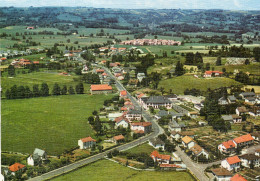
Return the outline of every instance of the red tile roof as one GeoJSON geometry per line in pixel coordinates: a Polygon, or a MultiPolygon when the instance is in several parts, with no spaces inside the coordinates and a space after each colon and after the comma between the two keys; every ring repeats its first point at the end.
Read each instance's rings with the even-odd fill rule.
{"type": "Polygon", "coordinates": [[[182,141],[186,144],[190,143],[190,142],[194,140],[190,137],[188,136],[186,136],[182,138],[182,141]]]}
{"type": "Polygon", "coordinates": [[[126,111],[128,109],[126,107],[122,107],[121,110],[122,111],[126,111]]]}
{"type": "Polygon", "coordinates": [[[166,155],[158,154],[160,153],[156,150],[154,150],[151,154],[150,156],[153,157],[165,160],[170,160],[171,158],[171,156],[170,155],[166,155]]]}
{"type": "Polygon", "coordinates": [[[103,73],[104,71],[104,69],[97,69],[96,72],[99,73],[103,73]]]}
{"type": "Polygon", "coordinates": [[[94,91],[110,90],[112,90],[112,87],[107,84],[101,84],[97,85],[91,85],[91,90],[94,91]]]}
{"type": "Polygon", "coordinates": [[[157,150],[155,150],[149,155],[152,157],[157,157],[158,158],[160,154],[159,153],[157,150]]]}
{"type": "Polygon", "coordinates": [[[142,93],[136,97],[140,98],[144,96],[146,95],[142,93]]]}
{"type": "Polygon", "coordinates": [[[137,134],[144,134],[144,131],[142,130],[134,130],[133,132],[137,134]]]}
{"type": "Polygon", "coordinates": [[[119,140],[123,140],[124,138],[124,136],[123,135],[120,135],[112,137],[117,141],[119,140]]]}
{"type": "Polygon", "coordinates": [[[18,163],[16,163],[14,164],[10,166],[9,165],[9,170],[13,172],[15,172],[25,167],[25,165],[18,163]]]}
{"type": "Polygon", "coordinates": [[[153,124],[150,122],[134,122],[130,124],[133,126],[140,126],[147,127],[145,126],[150,126],[153,124]]]}
{"type": "Polygon", "coordinates": [[[231,181],[247,181],[245,178],[238,174],[234,175],[230,180],[231,181]]]}
{"type": "Polygon", "coordinates": [[[181,166],[173,164],[160,164],[160,167],[165,168],[183,168],[181,166]]]}
{"type": "Polygon", "coordinates": [[[205,74],[211,75],[212,73],[216,73],[223,74],[223,72],[217,71],[206,71],[205,74]]]}
{"type": "Polygon", "coordinates": [[[2,58],[0,59],[2,60],[6,60],[8,58],[4,57],[2,58]]]}
{"type": "Polygon", "coordinates": [[[125,90],[121,91],[120,92],[121,97],[122,96],[126,96],[127,95],[127,91],[125,90]]]}
{"type": "Polygon", "coordinates": [[[85,137],[87,138],[82,138],[81,141],[84,142],[92,142],[90,141],[96,142],[96,140],[90,137],[85,137]]]}
{"type": "Polygon", "coordinates": [[[115,119],[114,121],[117,123],[123,120],[126,120],[124,121],[129,122],[127,118],[126,119],[124,115],[116,118],[115,119]]]}
{"type": "Polygon", "coordinates": [[[232,173],[226,169],[224,168],[214,168],[216,169],[211,169],[211,170],[215,175],[220,176],[230,176],[231,178],[232,174],[232,173]]]}
{"type": "Polygon", "coordinates": [[[33,61],[34,64],[39,64],[39,61],[33,61]]]}
{"type": "Polygon", "coordinates": [[[231,140],[227,141],[222,143],[226,149],[233,148],[235,147],[235,145],[233,141],[231,140]]]}
{"type": "Polygon", "coordinates": [[[104,72],[102,75],[103,76],[107,76],[107,73],[104,72]]]}
{"type": "Polygon", "coordinates": [[[255,139],[249,134],[246,135],[240,136],[241,137],[234,138],[234,141],[237,143],[241,143],[251,141],[255,139]]]}
{"type": "Polygon", "coordinates": [[[226,158],[227,161],[230,165],[241,162],[238,156],[232,156],[234,157],[230,157],[226,158]]]}

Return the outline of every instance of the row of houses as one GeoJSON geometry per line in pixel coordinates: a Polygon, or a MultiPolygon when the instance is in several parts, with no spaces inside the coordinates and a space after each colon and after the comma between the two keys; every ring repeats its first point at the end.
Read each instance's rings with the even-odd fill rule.
{"type": "Polygon", "coordinates": [[[170,40],[154,39],[136,39],[132,40],[123,41],[119,44],[126,45],[133,45],[137,46],[152,45],[181,45],[181,42],[179,41],[170,40]]]}

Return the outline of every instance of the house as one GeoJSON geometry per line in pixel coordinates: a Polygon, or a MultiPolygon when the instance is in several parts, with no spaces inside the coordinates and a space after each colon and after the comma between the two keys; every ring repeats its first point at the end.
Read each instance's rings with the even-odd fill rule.
{"type": "Polygon", "coordinates": [[[218,144],[218,149],[219,149],[221,153],[229,153],[227,154],[234,152],[236,150],[236,146],[234,142],[232,141],[234,140],[230,140],[225,142],[224,142],[219,145],[218,144]]]}
{"type": "Polygon", "coordinates": [[[112,87],[107,84],[101,84],[97,85],[91,85],[91,87],[90,91],[92,95],[95,94],[103,94],[112,93],[112,87]]]}
{"type": "Polygon", "coordinates": [[[144,78],[146,77],[144,73],[137,73],[137,78],[140,83],[143,79],[144,78]]]}
{"type": "Polygon", "coordinates": [[[222,115],[221,118],[225,121],[229,121],[227,122],[233,123],[233,119],[231,115],[222,115]]]}
{"type": "Polygon", "coordinates": [[[142,118],[142,111],[140,110],[135,109],[131,109],[127,112],[126,117],[127,119],[131,121],[134,120],[138,120],[139,122],[142,118]]]}
{"type": "Polygon", "coordinates": [[[252,116],[260,116],[260,106],[259,105],[257,106],[252,106],[250,109],[249,114],[252,116]]]}
{"type": "Polygon", "coordinates": [[[127,97],[127,91],[125,90],[121,91],[120,92],[120,97],[124,97],[122,98],[127,97]]]}
{"type": "Polygon", "coordinates": [[[229,157],[222,161],[221,164],[222,167],[225,168],[230,171],[233,170],[237,171],[238,168],[239,170],[241,161],[238,156],[232,156],[234,157],[229,157]]]}
{"type": "Polygon", "coordinates": [[[157,120],[158,120],[162,118],[163,117],[170,115],[169,111],[161,110],[154,116],[157,120]]]}
{"type": "Polygon", "coordinates": [[[171,94],[169,95],[165,95],[165,97],[169,99],[171,101],[176,101],[177,99],[177,95],[175,94],[171,94]]]}
{"type": "Polygon", "coordinates": [[[235,142],[236,148],[238,147],[242,147],[247,146],[253,144],[254,140],[254,138],[249,134],[245,135],[243,135],[239,137],[233,139],[234,144],[235,142]]]}
{"type": "Polygon", "coordinates": [[[236,103],[236,99],[237,100],[235,96],[231,95],[232,96],[228,96],[227,99],[230,105],[231,104],[236,103]]]}
{"type": "Polygon", "coordinates": [[[194,132],[192,131],[184,131],[180,132],[172,131],[171,133],[171,137],[176,140],[180,140],[179,139],[184,137],[187,136],[191,137],[193,140],[194,136],[194,132]]]}
{"type": "Polygon", "coordinates": [[[236,114],[240,116],[244,114],[247,114],[248,113],[248,109],[247,111],[246,107],[242,106],[243,107],[237,107],[236,110],[236,114]]]}
{"type": "Polygon", "coordinates": [[[217,181],[230,181],[231,177],[232,177],[232,173],[226,169],[224,168],[214,168],[216,169],[211,169],[212,173],[214,177],[214,179],[215,177],[217,181]]]}
{"type": "Polygon", "coordinates": [[[254,97],[248,97],[244,99],[246,103],[253,104],[257,103],[256,102],[256,98],[254,97]]]}
{"type": "Polygon", "coordinates": [[[27,164],[33,166],[37,165],[43,163],[41,162],[47,160],[47,153],[43,150],[37,148],[36,147],[34,151],[32,156],[31,154],[27,159],[27,164]]]}
{"type": "Polygon", "coordinates": [[[254,92],[243,92],[238,95],[243,99],[245,99],[251,97],[255,97],[256,96],[254,92]]]}
{"type": "Polygon", "coordinates": [[[122,116],[124,114],[122,113],[109,113],[108,115],[108,119],[111,121],[113,121],[118,117],[122,116]]]}
{"type": "Polygon", "coordinates": [[[260,149],[258,149],[255,151],[255,155],[260,156],[260,149]]]}
{"type": "Polygon", "coordinates": [[[203,104],[194,104],[194,108],[200,111],[204,106],[203,104]]]}
{"type": "Polygon", "coordinates": [[[251,133],[251,135],[254,139],[255,141],[259,142],[260,140],[260,132],[258,131],[259,132],[255,132],[251,133]]]}
{"type": "Polygon", "coordinates": [[[242,117],[235,114],[231,115],[233,119],[233,123],[241,123],[242,121],[242,117]]]}
{"type": "Polygon", "coordinates": [[[194,146],[195,146],[195,143],[191,137],[187,136],[186,136],[182,138],[182,145],[183,143],[184,147],[187,147],[189,149],[194,146]]]}
{"type": "Polygon", "coordinates": [[[178,120],[183,119],[181,118],[185,115],[182,113],[171,112],[172,118],[172,120],[176,119],[180,119],[178,120]]]}
{"type": "Polygon", "coordinates": [[[193,112],[188,112],[188,116],[192,118],[192,119],[196,119],[197,118],[199,113],[195,111],[191,111],[193,112]]]}
{"type": "Polygon", "coordinates": [[[241,156],[240,155],[241,165],[243,165],[245,167],[251,168],[251,165],[253,165],[253,167],[260,167],[260,156],[259,156],[255,154],[246,154],[241,156]]]}
{"type": "Polygon", "coordinates": [[[222,97],[218,100],[218,104],[221,105],[228,105],[229,103],[228,99],[226,97],[222,97]]]}
{"type": "Polygon", "coordinates": [[[182,127],[174,120],[173,120],[169,122],[168,127],[168,131],[170,132],[174,131],[179,132],[181,132],[182,127]]]}
{"type": "Polygon", "coordinates": [[[18,163],[16,163],[12,165],[8,167],[8,168],[12,175],[16,175],[14,174],[18,171],[24,171],[26,167],[25,166],[25,165],[18,163]]]}
{"type": "Polygon", "coordinates": [[[153,162],[158,162],[160,164],[169,164],[171,160],[171,156],[169,155],[165,155],[159,154],[157,150],[155,150],[151,153],[150,157],[151,155],[151,158],[155,161],[153,162]]]}
{"type": "Polygon", "coordinates": [[[201,147],[197,144],[194,145],[194,146],[189,149],[191,150],[193,155],[197,157],[199,157],[201,155],[205,156],[207,160],[209,157],[208,151],[207,153],[202,147],[201,147]]]}
{"type": "Polygon", "coordinates": [[[205,78],[214,77],[221,77],[223,73],[224,72],[216,71],[205,71],[204,76],[205,78]]]}
{"type": "Polygon", "coordinates": [[[121,127],[126,128],[129,126],[129,120],[124,116],[126,115],[122,115],[122,116],[115,118],[114,122],[115,120],[115,128],[121,127]]]}
{"type": "Polygon", "coordinates": [[[116,135],[118,136],[114,136],[112,139],[114,143],[115,142],[117,144],[124,141],[125,137],[122,135],[116,135]]]}
{"type": "Polygon", "coordinates": [[[142,99],[141,97],[142,102],[141,102],[143,106],[145,109],[149,109],[149,107],[153,107],[155,109],[159,109],[160,106],[168,108],[166,109],[171,109],[172,105],[171,101],[167,98],[163,96],[152,96],[147,99],[142,99]]]}
{"type": "Polygon", "coordinates": [[[230,180],[231,181],[247,181],[247,179],[246,179],[239,174],[235,174],[230,180]]]}
{"type": "Polygon", "coordinates": [[[93,147],[95,144],[96,146],[96,140],[90,137],[85,137],[87,138],[83,138],[79,140],[78,141],[78,145],[80,148],[81,149],[85,149],[93,147]]]}
{"type": "Polygon", "coordinates": [[[131,124],[131,130],[135,132],[136,131],[141,132],[139,133],[143,132],[144,134],[148,133],[152,131],[152,123],[150,122],[134,122],[132,123],[131,124]]]}
{"type": "Polygon", "coordinates": [[[160,149],[160,147],[163,151],[164,150],[165,144],[162,140],[157,137],[158,138],[153,138],[149,140],[149,145],[153,146],[155,149],[160,149]]]}

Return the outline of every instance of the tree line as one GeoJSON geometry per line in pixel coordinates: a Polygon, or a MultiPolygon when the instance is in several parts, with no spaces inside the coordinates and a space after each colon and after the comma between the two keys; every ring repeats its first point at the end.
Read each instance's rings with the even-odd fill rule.
{"type": "Polygon", "coordinates": [[[72,86],[67,87],[67,85],[63,85],[62,87],[57,83],[54,84],[51,93],[49,87],[47,83],[42,83],[40,87],[38,84],[34,84],[32,88],[32,89],[28,86],[20,86],[14,85],[9,89],[6,90],[5,95],[6,99],[20,99],[38,97],[45,97],[53,95],[65,95],[70,94],[68,95],[79,94],[84,94],[84,87],[83,83],[78,83],[75,87],[75,88],[72,86]]]}

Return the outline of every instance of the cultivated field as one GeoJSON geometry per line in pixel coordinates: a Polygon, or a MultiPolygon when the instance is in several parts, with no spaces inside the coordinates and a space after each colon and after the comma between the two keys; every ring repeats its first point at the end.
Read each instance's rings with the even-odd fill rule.
{"type": "Polygon", "coordinates": [[[6,100],[2,100],[2,139],[1,137],[3,151],[11,151],[27,153],[32,153],[35,147],[46,150],[48,154],[53,155],[61,154],[65,149],[69,149],[77,146],[77,140],[83,137],[89,136],[94,136],[93,130],[88,123],[87,118],[91,115],[93,110],[99,110],[103,105],[103,101],[112,97],[112,95],[68,95],[64,96],[53,96],[41,98],[6,100]]]}
{"type": "Polygon", "coordinates": [[[75,181],[75,177],[77,181],[93,180],[98,181],[120,181],[124,180],[131,181],[140,181],[138,180],[146,181],[151,181],[149,180],[157,181],[168,180],[189,181],[193,181],[194,179],[189,173],[185,172],[179,172],[173,171],[169,172],[157,171],[136,171],[121,165],[108,160],[103,160],[96,162],[75,171],[58,177],[53,179],[55,181],[64,181],[62,180],[71,181],[75,181]]]}

